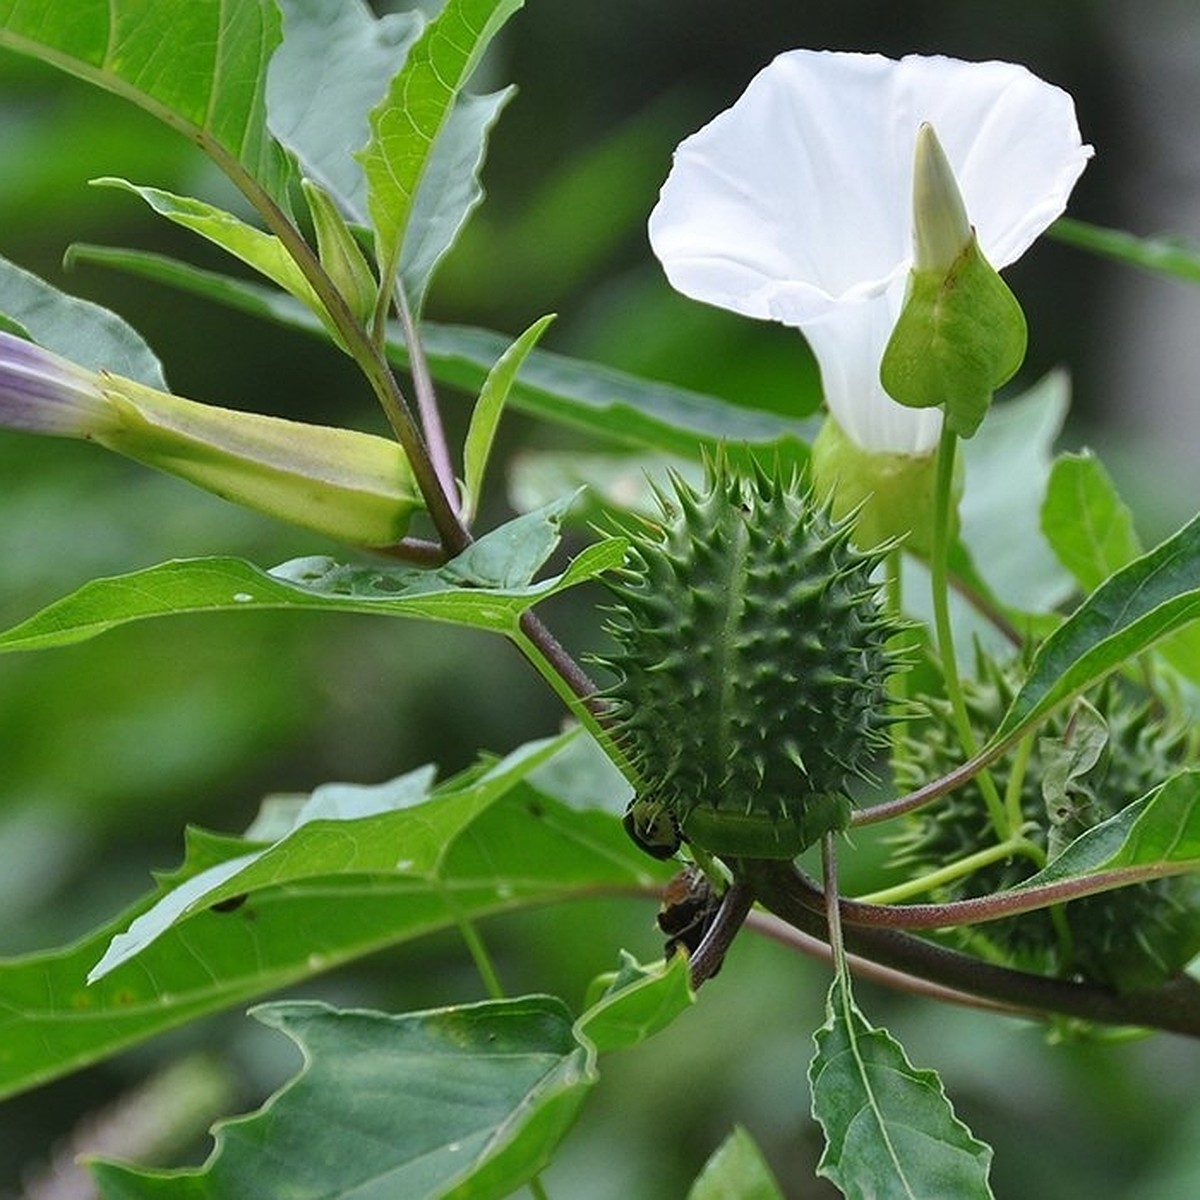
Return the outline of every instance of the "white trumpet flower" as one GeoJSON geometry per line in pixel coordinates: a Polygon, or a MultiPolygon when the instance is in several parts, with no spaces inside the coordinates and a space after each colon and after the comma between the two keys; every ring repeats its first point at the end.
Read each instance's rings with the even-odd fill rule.
{"type": "Polygon", "coordinates": [[[1014,64],[910,56],[895,62],[879,55],[798,50],[782,54],[757,75],[735,104],[681,144],[649,223],[650,242],[673,287],[696,300],[801,329],[818,361],[828,410],[851,441],[866,453],[924,456],[936,449],[943,417],[940,408],[905,408],[887,396],[879,380],[880,361],[903,305],[914,254],[913,206],[914,154],[921,125],[934,126],[983,255],[997,270],[1015,261],[1061,212],[1093,149],[1082,142],[1071,96],[1014,64]]]}

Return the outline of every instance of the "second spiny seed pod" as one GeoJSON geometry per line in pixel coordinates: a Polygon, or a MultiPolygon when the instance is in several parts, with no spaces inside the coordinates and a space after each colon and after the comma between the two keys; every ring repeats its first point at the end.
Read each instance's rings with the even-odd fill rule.
{"type": "MultiPolygon", "coordinates": [[[[1027,757],[1014,750],[992,763],[992,776],[1020,807],[1023,837],[1053,860],[1072,840],[1127,807],[1195,759],[1193,737],[1187,725],[1164,717],[1154,699],[1135,692],[1127,681],[1111,677],[1088,702],[1080,698],[1048,719],[1027,757]]],[[[1142,882],[1069,901],[1056,913],[1043,908],[958,930],[952,939],[977,953],[1026,970],[1084,980],[1128,991],[1163,984],[1200,951],[1200,883],[1192,873],[1142,882]]],[[[996,846],[999,841],[977,777],[907,818],[905,831],[893,839],[893,863],[917,878],[996,846]]],[[[904,791],[947,773],[962,760],[946,699],[929,696],[924,700],[934,719],[906,744],[898,765],[898,786],[904,791]]],[[[1001,665],[981,656],[976,679],[964,681],[963,692],[974,734],[982,743],[999,724],[1020,684],[1016,664],[1001,665]]],[[[936,903],[975,898],[1018,887],[1039,869],[1030,857],[1003,857],[940,885],[930,896],[936,903]]]]}
{"type": "Polygon", "coordinates": [[[865,776],[887,739],[887,678],[898,664],[886,645],[899,626],[883,610],[879,586],[872,578],[883,552],[863,553],[852,545],[850,522],[833,522],[807,489],[761,472],[744,479],[722,460],[710,468],[705,487],[698,492],[676,478],[672,495],[660,494],[662,518],[634,532],[624,582],[612,585],[618,599],[608,626],[618,648],[606,661],[619,678],[609,693],[619,743],[641,781],[626,824],[642,847],[667,857],[683,838],[711,853],[733,857],[792,858],[824,834],[847,826],[852,808],[848,790],[854,778],[865,776]]]}

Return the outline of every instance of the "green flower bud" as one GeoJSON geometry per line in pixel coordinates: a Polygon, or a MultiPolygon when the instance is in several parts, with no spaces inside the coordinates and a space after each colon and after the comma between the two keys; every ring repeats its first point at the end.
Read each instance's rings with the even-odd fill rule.
{"type": "Polygon", "coordinates": [[[915,408],[944,406],[947,428],[962,437],[972,436],[985,416],[994,391],[1015,374],[1024,358],[1027,338],[1025,318],[1013,294],[983,255],[969,223],[953,173],[930,125],[924,124],[917,139],[914,170],[914,262],[903,307],[881,361],[880,379],[887,393],[900,404],[915,408]]]}
{"type": "Polygon", "coordinates": [[[947,273],[974,236],[954,173],[931,124],[925,122],[919,127],[914,153],[913,206],[914,270],[947,273]]]}
{"type": "Polygon", "coordinates": [[[350,430],[310,425],[281,418],[220,408],[181,398],[105,372],[93,373],[18,337],[0,331],[0,427],[94,441],[123,455],[178,476],[233,502],[344,541],[365,545],[391,545],[404,536],[412,514],[422,504],[402,449],[393,441],[350,430]]]}
{"type": "Polygon", "coordinates": [[[362,251],[334,202],[325,191],[311,180],[302,179],[301,186],[314,224],[320,262],[359,321],[366,322],[372,315],[378,298],[379,286],[362,251]]]}

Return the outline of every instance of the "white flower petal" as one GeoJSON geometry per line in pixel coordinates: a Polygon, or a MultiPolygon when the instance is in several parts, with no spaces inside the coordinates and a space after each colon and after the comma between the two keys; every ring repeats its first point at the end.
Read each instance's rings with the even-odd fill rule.
{"type": "Polygon", "coordinates": [[[805,335],[820,365],[827,406],[846,434],[863,449],[879,453],[923,455],[931,453],[938,444],[942,423],[941,408],[914,409],[897,404],[884,390],[879,378],[879,364],[902,305],[905,283],[902,279],[887,295],[863,304],[843,305],[805,326],[805,335]]]}
{"type": "Polygon", "coordinates": [[[1065,208],[1070,193],[1094,150],[1082,142],[1071,97],[1064,91],[1039,79],[1020,65],[997,62],[968,63],[946,58],[909,56],[896,65],[897,108],[906,113],[907,161],[906,177],[911,181],[912,151],[920,121],[930,121],[957,176],[962,195],[985,257],[997,270],[1014,262],[1065,208]]]}
{"type": "Polygon", "coordinates": [[[649,224],[650,241],[673,286],[688,296],[757,318],[775,320],[804,330],[818,358],[829,405],[847,433],[872,449],[922,453],[936,444],[941,414],[903,410],[887,398],[877,381],[879,362],[899,309],[912,257],[911,196],[915,138],[922,122],[932,123],[953,169],[983,253],[997,269],[1014,261],[1065,207],[1066,201],[1092,150],[1081,141],[1070,96],[1016,65],[912,56],[897,62],[875,55],[797,50],[781,55],[755,77],[736,104],[682,143],[649,224]]]}

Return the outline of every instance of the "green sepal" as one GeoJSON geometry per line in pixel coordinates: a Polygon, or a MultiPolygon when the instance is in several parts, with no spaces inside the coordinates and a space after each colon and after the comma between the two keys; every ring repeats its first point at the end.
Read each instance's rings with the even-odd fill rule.
{"type": "Polygon", "coordinates": [[[836,794],[796,796],[796,802],[774,812],[730,804],[698,805],[689,812],[683,822],[683,830],[689,841],[728,857],[791,860],[827,833],[843,831],[850,823],[853,808],[848,797],[836,794]]]}
{"type": "MultiPolygon", "coordinates": [[[[830,506],[832,518],[837,522],[854,515],[854,540],[859,546],[868,549],[903,538],[906,550],[928,557],[933,543],[937,454],[916,455],[869,451],[860,446],[829,416],[811,446],[810,470],[816,495],[830,506]]],[[[956,534],[958,523],[958,505],[963,489],[962,460],[957,458],[952,486],[951,523],[956,534]]]]}
{"type": "Polygon", "coordinates": [[[110,375],[99,376],[103,399],[116,423],[89,436],[109,449],[183,479],[229,501],[342,541],[367,546],[392,545],[405,536],[411,516],[423,505],[405,455],[399,445],[387,439],[349,429],[312,425],[274,416],[202,404],[110,375]]]}
{"type": "Polygon", "coordinates": [[[884,388],[899,404],[916,408],[944,405],[947,428],[962,437],[972,437],[986,414],[994,392],[1014,375],[1024,359],[1027,340],[1025,317],[1013,293],[983,256],[973,235],[948,271],[913,270],[905,302],[881,361],[880,378],[884,388]]]}

